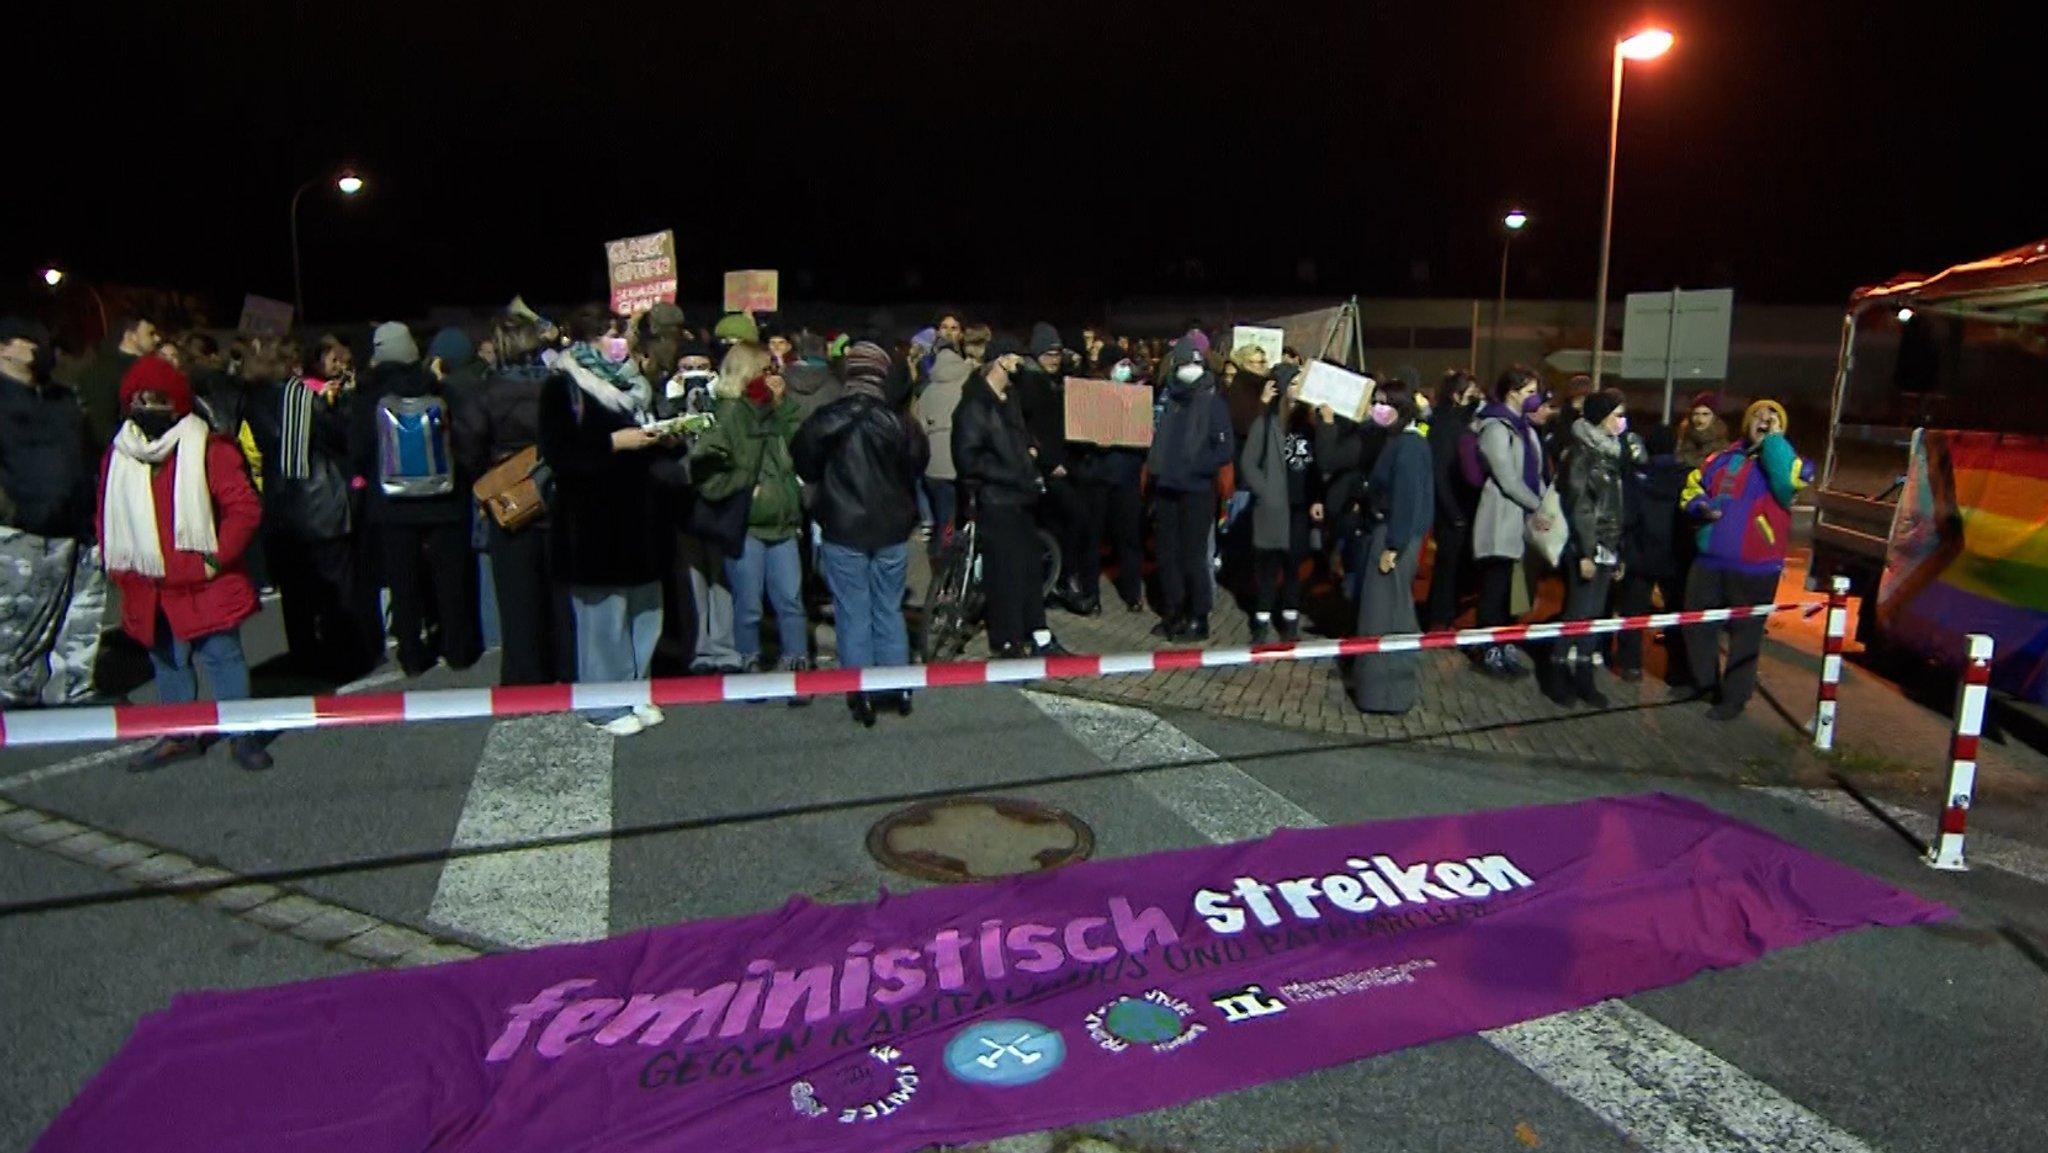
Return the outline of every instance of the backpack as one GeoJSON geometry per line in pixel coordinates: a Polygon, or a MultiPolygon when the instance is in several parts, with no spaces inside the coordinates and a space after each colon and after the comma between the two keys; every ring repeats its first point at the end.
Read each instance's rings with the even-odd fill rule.
{"type": "Polygon", "coordinates": [[[1460,431],[1457,442],[1458,461],[1464,481],[1475,490],[1483,488],[1487,476],[1480,450],[1478,427],[1474,424],[1460,431]]]}
{"type": "Polygon", "coordinates": [[[379,400],[376,415],[378,434],[378,482],[386,498],[408,499],[446,496],[455,493],[454,465],[450,440],[450,423],[445,400],[438,396],[411,397],[385,396],[379,400]]]}

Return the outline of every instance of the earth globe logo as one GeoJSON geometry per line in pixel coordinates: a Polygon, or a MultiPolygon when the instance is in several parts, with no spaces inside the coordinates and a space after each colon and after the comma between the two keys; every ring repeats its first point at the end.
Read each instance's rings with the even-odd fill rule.
{"type": "Polygon", "coordinates": [[[1103,1017],[1103,1028],[1113,1037],[1132,1044],[1159,1045],[1176,1039],[1182,1033],[1182,1018],[1168,1007],[1144,1000],[1127,997],[1115,1003],[1103,1017]]]}

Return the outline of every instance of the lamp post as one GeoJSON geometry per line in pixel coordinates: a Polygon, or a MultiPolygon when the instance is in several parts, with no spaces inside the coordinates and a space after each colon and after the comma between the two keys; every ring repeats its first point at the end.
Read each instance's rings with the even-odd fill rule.
{"type": "MultiPolygon", "coordinates": [[[[294,322],[302,325],[305,321],[298,227],[298,210],[301,199],[307,191],[325,182],[325,178],[317,178],[301,185],[295,192],[291,200],[290,219],[294,290],[294,322]]],[[[365,182],[352,170],[345,167],[333,181],[334,187],[345,196],[352,196],[361,191],[365,182]]]]}
{"type": "Polygon", "coordinates": [[[1601,387],[1604,356],[1604,346],[1618,134],[1624,72],[1627,60],[1648,60],[1664,55],[1676,40],[1671,32],[1651,28],[1615,43],[1613,55],[1612,95],[1603,216],[1597,285],[1591,368],[1592,387],[1601,387]]]}
{"type": "MultiPolygon", "coordinates": [[[[94,303],[101,323],[101,339],[105,339],[111,334],[107,311],[102,297],[91,284],[81,284],[94,303]]],[[[40,278],[54,294],[68,278],[68,274],[58,267],[50,266],[40,271],[40,278]]]]}
{"type": "Polygon", "coordinates": [[[1486,370],[1481,385],[1490,388],[1495,375],[1503,331],[1505,303],[1507,294],[1509,261],[1512,241],[1528,223],[1528,215],[1518,207],[1510,210],[1502,219],[1504,231],[1499,287],[1493,318],[1486,370]]]}

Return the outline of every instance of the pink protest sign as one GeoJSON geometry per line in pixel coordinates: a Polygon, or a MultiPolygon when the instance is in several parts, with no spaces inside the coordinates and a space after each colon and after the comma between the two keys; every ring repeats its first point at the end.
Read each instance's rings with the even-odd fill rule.
{"type": "Polygon", "coordinates": [[[611,308],[616,313],[630,316],[661,302],[674,303],[677,290],[674,231],[669,231],[607,242],[605,247],[611,287],[611,308]]]}
{"type": "Polygon", "coordinates": [[[290,1148],[296,1153],[413,1153],[428,1148],[520,1153],[748,1148],[866,1153],[974,1143],[1172,1105],[1448,1037],[1465,1035],[1644,991],[1847,930],[1941,920],[1947,911],[1685,799],[1655,795],[1280,833],[1261,841],[1097,862],[993,884],[936,888],[865,905],[823,906],[798,899],[773,912],[428,968],[367,974],[254,991],[189,995],[148,1020],[35,1146],[42,1153],[187,1153],[290,1148]]]}

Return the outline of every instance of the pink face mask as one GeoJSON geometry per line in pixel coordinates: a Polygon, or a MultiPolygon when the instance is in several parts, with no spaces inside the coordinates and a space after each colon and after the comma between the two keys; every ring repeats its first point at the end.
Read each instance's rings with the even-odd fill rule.
{"type": "Polygon", "coordinates": [[[1396,421],[1398,414],[1394,407],[1383,403],[1375,402],[1370,409],[1370,417],[1374,424],[1382,428],[1391,426],[1396,421]]]}

